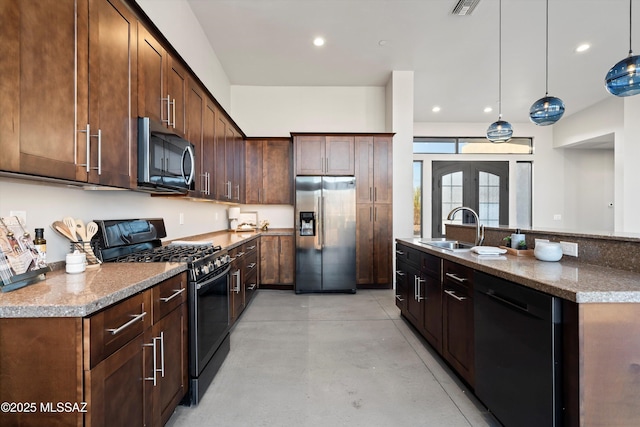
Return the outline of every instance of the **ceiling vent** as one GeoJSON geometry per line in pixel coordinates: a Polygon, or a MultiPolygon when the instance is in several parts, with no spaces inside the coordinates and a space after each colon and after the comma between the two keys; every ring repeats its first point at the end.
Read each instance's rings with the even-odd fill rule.
{"type": "Polygon", "coordinates": [[[479,2],[481,0],[459,0],[452,10],[451,15],[458,15],[462,16],[471,14],[479,2]]]}

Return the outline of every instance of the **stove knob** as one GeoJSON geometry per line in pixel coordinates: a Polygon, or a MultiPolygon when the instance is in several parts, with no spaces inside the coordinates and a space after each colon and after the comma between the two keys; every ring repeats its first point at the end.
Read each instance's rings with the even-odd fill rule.
{"type": "Polygon", "coordinates": [[[207,266],[209,271],[213,271],[215,268],[214,262],[213,261],[209,261],[208,265],[207,266]]]}
{"type": "Polygon", "coordinates": [[[204,274],[208,274],[209,272],[209,266],[207,265],[203,265],[202,268],[202,270],[204,274]]]}
{"type": "Polygon", "coordinates": [[[221,266],[222,262],[218,257],[216,260],[215,258],[215,266],[216,268],[221,266]]]}

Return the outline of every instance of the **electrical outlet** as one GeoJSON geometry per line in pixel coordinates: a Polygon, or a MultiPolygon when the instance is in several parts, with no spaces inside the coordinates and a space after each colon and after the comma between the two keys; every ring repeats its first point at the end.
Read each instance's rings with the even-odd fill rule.
{"type": "Polygon", "coordinates": [[[563,254],[566,255],[571,256],[578,257],[578,245],[577,243],[567,242],[560,241],[560,242],[562,249],[563,254]]]}
{"type": "Polygon", "coordinates": [[[553,220],[558,221],[562,220],[562,215],[560,214],[554,214],[553,219],[553,220]]]}
{"type": "Polygon", "coordinates": [[[179,213],[179,223],[180,225],[184,225],[184,213],[179,213]]]}

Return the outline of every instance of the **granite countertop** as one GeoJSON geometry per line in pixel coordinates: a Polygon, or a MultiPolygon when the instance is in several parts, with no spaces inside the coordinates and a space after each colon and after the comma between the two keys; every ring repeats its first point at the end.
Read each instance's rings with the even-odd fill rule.
{"type": "MultiPolygon", "coordinates": [[[[82,274],[66,274],[65,269],[48,272],[45,280],[16,290],[4,293],[0,292],[0,318],[45,317],[84,317],[148,288],[187,269],[186,263],[105,263],[98,267],[89,268],[82,274]]],[[[266,231],[220,231],[174,240],[209,243],[230,249],[263,235],[293,235],[293,229],[270,229],[266,231]]]]}
{"type": "Polygon", "coordinates": [[[288,228],[284,229],[269,229],[265,231],[260,230],[240,231],[219,231],[192,236],[185,238],[171,240],[174,242],[178,241],[210,243],[221,246],[222,248],[231,249],[242,244],[258,237],[261,235],[293,235],[293,229],[288,228]]]}
{"type": "Polygon", "coordinates": [[[84,317],[159,283],[186,270],[186,263],[105,263],[97,267],[88,268],[83,274],[68,274],[63,270],[48,272],[45,280],[16,290],[0,294],[0,318],[45,317],[84,317]]]}
{"type": "Polygon", "coordinates": [[[560,262],[544,262],[530,256],[519,256],[507,254],[497,257],[483,257],[471,252],[453,252],[420,243],[421,238],[403,238],[395,240],[411,247],[501,278],[568,300],[579,303],[640,303],[640,273],[610,268],[578,262],[564,257],[560,262]]]}

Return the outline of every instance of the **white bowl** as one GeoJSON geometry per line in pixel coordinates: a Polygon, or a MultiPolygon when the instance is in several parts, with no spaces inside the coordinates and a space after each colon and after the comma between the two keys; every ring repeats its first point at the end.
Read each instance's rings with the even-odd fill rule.
{"type": "Polygon", "coordinates": [[[534,251],[534,255],[538,260],[545,261],[558,261],[563,257],[562,248],[560,243],[552,242],[537,242],[534,251]]]}

